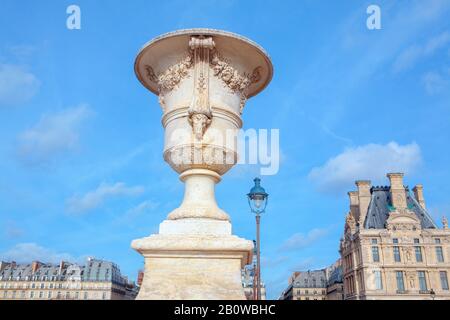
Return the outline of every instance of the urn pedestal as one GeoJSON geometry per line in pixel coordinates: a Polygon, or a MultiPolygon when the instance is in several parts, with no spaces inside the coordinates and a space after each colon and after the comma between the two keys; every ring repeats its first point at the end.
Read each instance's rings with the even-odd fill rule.
{"type": "Polygon", "coordinates": [[[135,65],[136,75],[143,85],[158,96],[163,111],[162,124],[165,130],[164,159],[180,175],[180,179],[185,185],[184,198],[180,207],[170,212],[166,220],[160,224],[159,233],[132,242],[132,247],[144,256],[145,266],[143,282],[137,299],[213,299],[224,300],[245,299],[241,278],[241,269],[252,260],[253,242],[232,235],[230,216],[219,207],[214,196],[215,185],[220,182],[221,178],[238,160],[236,134],[242,126],[241,114],[247,99],[263,90],[271,80],[273,69],[269,58],[263,49],[253,42],[236,34],[210,29],[188,29],[165,34],[149,42],[138,54],[135,65]]]}

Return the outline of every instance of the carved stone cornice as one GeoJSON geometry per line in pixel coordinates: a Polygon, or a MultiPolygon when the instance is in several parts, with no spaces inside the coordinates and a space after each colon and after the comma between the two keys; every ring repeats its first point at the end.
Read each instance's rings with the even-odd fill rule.
{"type": "Polygon", "coordinates": [[[408,209],[403,208],[401,209],[396,209],[396,211],[391,212],[386,222],[386,227],[388,231],[416,231],[421,230],[421,225],[419,220],[415,214],[408,209]]]}

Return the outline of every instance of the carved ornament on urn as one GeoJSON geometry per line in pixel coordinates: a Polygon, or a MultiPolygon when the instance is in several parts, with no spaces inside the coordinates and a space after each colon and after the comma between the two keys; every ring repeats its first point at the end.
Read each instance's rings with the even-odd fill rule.
{"type": "Polygon", "coordinates": [[[149,90],[157,95],[163,112],[162,123],[165,132],[163,157],[165,161],[178,173],[185,186],[184,198],[180,206],[171,212],[165,221],[160,224],[159,233],[132,242],[132,247],[144,256],[145,262],[144,279],[137,299],[245,299],[241,281],[241,269],[252,260],[253,242],[232,235],[229,215],[219,208],[215,199],[215,186],[221,177],[237,163],[237,140],[233,137],[242,126],[241,115],[247,99],[257,94],[265,88],[272,78],[273,68],[269,57],[259,45],[241,36],[223,31],[208,29],[187,29],[173,32],[157,37],[145,45],[136,58],[135,73],[142,84],[149,90]]]}

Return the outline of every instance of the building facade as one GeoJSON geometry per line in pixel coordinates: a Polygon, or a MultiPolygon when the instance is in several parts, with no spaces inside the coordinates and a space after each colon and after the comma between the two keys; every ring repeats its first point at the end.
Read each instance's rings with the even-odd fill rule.
{"type": "MultiPolygon", "coordinates": [[[[244,290],[245,295],[247,300],[255,300],[255,290],[254,275],[255,265],[251,266],[252,265],[247,265],[242,271],[242,283],[244,290]]],[[[266,300],[266,290],[265,285],[263,281],[261,281],[261,300],[266,300]]]]}
{"type": "Polygon", "coordinates": [[[372,187],[370,181],[356,181],[357,191],[349,192],[350,210],[346,218],[343,237],[340,243],[345,299],[450,299],[448,278],[450,273],[450,233],[446,217],[442,219],[443,228],[438,228],[426,208],[422,185],[414,186],[412,195],[408,187],[403,185],[403,173],[392,173],[387,175],[391,185],[384,187],[372,187]]]}
{"type": "Polygon", "coordinates": [[[327,269],[327,288],[326,294],[327,292],[327,300],[344,300],[343,278],[343,274],[342,263],[340,259],[338,261],[327,269]]]}
{"type": "Polygon", "coordinates": [[[287,288],[283,293],[280,299],[285,300],[326,300],[327,294],[327,273],[325,268],[320,270],[314,270],[295,272],[292,275],[289,279],[289,284],[287,288]]]}
{"type": "Polygon", "coordinates": [[[137,293],[135,285],[128,281],[127,277],[122,276],[117,265],[111,262],[89,258],[84,266],[61,261],[59,265],[47,264],[35,261],[30,264],[21,264],[0,262],[0,300],[125,300],[134,299],[137,293]]]}

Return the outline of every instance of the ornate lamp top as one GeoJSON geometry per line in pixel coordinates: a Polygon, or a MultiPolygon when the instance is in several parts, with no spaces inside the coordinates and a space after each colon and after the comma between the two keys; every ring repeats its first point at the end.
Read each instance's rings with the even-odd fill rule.
{"type": "Polygon", "coordinates": [[[268,194],[265,190],[260,184],[261,180],[260,178],[255,178],[254,181],[255,184],[247,195],[249,203],[251,209],[253,213],[259,214],[264,212],[267,204],[268,194]]]}

